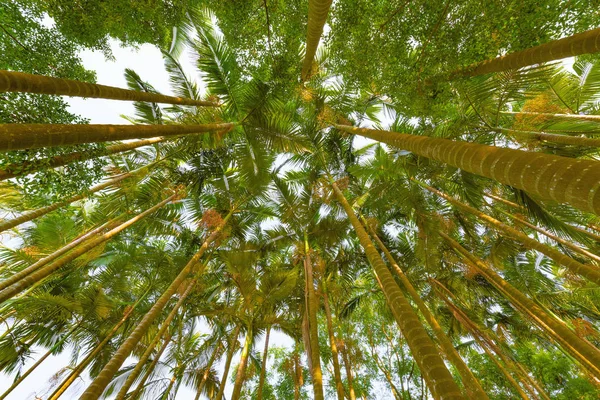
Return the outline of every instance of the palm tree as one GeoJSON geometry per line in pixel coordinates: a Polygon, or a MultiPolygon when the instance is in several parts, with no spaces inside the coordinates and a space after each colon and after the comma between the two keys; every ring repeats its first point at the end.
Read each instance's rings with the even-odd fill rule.
{"type": "Polygon", "coordinates": [[[307,27],[306,48],[305,57],[303,63],[301,75],[301,79],[305,81],[309,79],[312,73],[313,67],[313,62],[320,39],[325,25],[332,0],[310,0],[308,8],[308,20],[307,27]]]}

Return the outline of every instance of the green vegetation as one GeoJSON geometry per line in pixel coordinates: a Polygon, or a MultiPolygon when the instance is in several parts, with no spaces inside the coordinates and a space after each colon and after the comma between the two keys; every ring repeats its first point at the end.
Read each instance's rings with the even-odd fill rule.
{"type": "Polygon", "coordinates": [[[71,355],[68,365],[58,365],[40,398],[175,399],[191,392],[195,398],[270,399],[597,399],[600,395],[600,61],[600,7],[597,1],[509,0],[505,2],[272,0],[230,1],[77,2],[9,0],[0,11],[0,93],[0,343],[0,371],[14,380],[0,399],[8,399],[56,354],[71,355]],[[109,39],[133,46],[150,43],[161,48],[174,96],[163,95],[135,71],[125,70],[128,89],[96,85],[94,73],[83,68],[78,51],[95,48],[111,58],[109,39]],[[61,95],[134,101],[135,115],[126,116],[131,125],[95,125],[71,112],[61,95]],[[178,61],[183,53],[194,56],[196,70],[185,71],[178,61]],[[292,345],[284,347],[276,340],[284,335],[292,345]],[[573,65],[560,60],[575,56],[573,65]]]}

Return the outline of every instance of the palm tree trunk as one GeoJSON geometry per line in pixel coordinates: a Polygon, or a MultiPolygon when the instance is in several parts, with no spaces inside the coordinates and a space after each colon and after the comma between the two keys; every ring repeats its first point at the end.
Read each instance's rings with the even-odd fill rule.
{"type": "Polygon", "coordinates": [[[336,184],[332,183],[334,193],[338,201],[343,207],[376,274],[381,282],[386,300],[399,327],[406,339],[409,347],[434,397],[440,399],[463,399],[461,392],[444,363],[437,348],[429,336],[412,308],[395,281],[370,239],[368,234],[362,226],[352,208],[336,184]]]}
{"type": "Polygon", "coordinates": [[[219,390],[216,395],[214,399],[219,400],[223,399],[225,389],[227,382],[227,377],[228,377],[231,364],[234,353],[235,353],[237,340],[241,329],[241,325],[237,325],[229,343],[229,349],[227,355],[226,361],[222,378],[220,382],[219,390]]]}
{"type": "Polygon", "coordinates": [[[230,218],[233,211],[229,213],[204,242],[197,253],[194,255],[152,307],[121,346],[119,348],[92,383],[81,396],[80,400],[95,400],[99,398],[122,364],[129,355],[150,326],[153,322],[160,314],[170,299],[176,292],[182,283],[187,279],[189,274],[193,271],[203,254],[218,237],[230,218]]]}
{"type": "Polygon", "coordinates": [[[600,28],[599,28],[550,42],[521,51],[508,54],[503,56],[473,64],[453,71],[446,75],[449,80],[460,78],[470,77],[513,69],[517,69],[529,66],[581,55],[593,53],[600,51],[600,28]]]}
{"type": "Polygon", "coordinates": [[[308,19],[306,45],[306,51],[301,73],[301,78],[303,82],[309,79],[311,75],[313,62],[320,39],[325,25],[332,0],[309,0],[308,9],[308,19]]]}
{"type": "Polygon", "coordinates": [[[333,327],[332,316],[330,307],[326,281],[325,276],[321,280],[325,313],[330,345],[332,353],[332,360],[338,400],[344,400],[345,397],[343,383],[342,381],[340,367],[338,353],[333,327]]]}
{"type": "MultiPolygon", "coordinates": [[[[570,114],[558,114],[548,113],[526,112],[521,111],[519,112],[508,112],[502,111],[501,114],[511,115],[520,116],[518,115],[532,116],[536,117],[537,116],[541,116],[554,118],[559,119],[571,119],[585,121],[589,121],[600,122],[600,115],[592,115],[570,114]]],[[[583,131],[582,134],[586,134],[583,131]]]]}
{"type": "Polygon", "coordinates": [[[95,158],[124,152],[138,148],[158,143],[166,140],[161,137],[156,137],[132,142],[115,144],[108,146],[96,154],[88,152],[75,152],[40,160],[29,161],[17,164],[13,163],[6,166],[0,172],[0,181],[20,176],[28,175],[38,171],[55,168],[79,161],[83,161],[95,158]]]}
{"type": "Polygon", "coordinates": [[[154,370],[160,359],[162,355],[168,346],[171,341],[172,335],[168,331],[159,350],[153,359],[146,372],[140,381],[138,385],[129,398],[133,400],[134,399],[138,399],[139,396],[144,387],[146,382],[154,370]]]}
{"type": "Polygon", "coordinates": [[[0,282],[0,291],[6,288],[22,279],[26,276],[52,261],[76,247],[80,244],[86,241],[96,234],[98,234],[104,230],[109,230],[118,225],[118,220],[121,218],[115,218],[85,233],[61,248],[26,268],[12,275],[3,281],[0,282]]]}
{"type": "Polygon", "coordinates": [[[72,203],[84,199],[92,194],[111,186],[112,186],[126,179],[148,172],[150,168],[154,167],[157,163],[155,162],[130,172],[119,175],[103,183],[94,186],[88,189],[83,193],[72,196],[55,203],[49,206],[44,207],[24,213],[18,217],[0,222],[0,232],[7,230],[29,221],[33,220],[72,203]]]}
{"type": "Polygon", "coordinates": [[[48,400],[57,400],[71,385],[80,375],[94,358],[98,355],[103,348],[118,331],[121,327],[130,317],[137,306],[145,297],[149,293],[148,289],[133,305],[126,310],[121,319],[108,333],[100,343],[95,347],[93,351],[88,354],[72,371],[69,375],[55,390],[50,396],[48,400]]]}
{"type": "Polygon", "coordinates": [[[347,376],[348,384],[349,400],[356,400],[356,398],[353,381],[354,381],[353,377],[352,368],[348,353],[347,346],[344,342],[339,346],[347,376]]]}
{"type": "Polygon", "coordinates": [[[47,147],[51,147],[133,139],[152,138],[159,136],[165,137],[192,134],[204,133],[214,131],[228,130],[234,127],[236,123],[221,123],[217,124],[189,125],[99,125],[77,124],[0,124],[0,152],[47,147]]]}
{"type": "Polygon", "coordinates": [[[461,377],[466,390],[471,398],[484,399],[488,399],[487,395],[481,386],[479,382],[457,351],[454,346],[424,302],[408,278],[396,262],[392,255],[371,226],[363,219],[363,224],[369,229],[372,236],[394,270],[405,288],[432,329],[446,357],[457,369],[461,377]]]}
{"type": "Polygon", "coordinates": [[[221,342],[215,348],[211,355],[204,372],[200,382],[199,383],[196,393],[195,400],[199,400],[207,380],[213,364],[216,359],[221,348],[221,342]]]}
{"type": "MultiPolygon", "coordinates": [[[[183,304],[185,300],[194,287],[197,281],[197,277],[189,283],[177,302],[161,326],[159,330],[150,343],[134,368],[119,391],[116,397],[116,400],[123,400],[132,384],[133,384],[138,377],[157,344],[168,329],[172,321],[175,317],[179,309],[183,304]]],[[[203,267],[198,273],[198,275],[202,274],[203,267]]]]}
{"type": "Polygon", "coordinates": [[[90,83],[72,80],[12,71],[0,70],[0,92],[20,92],[70,96],[75,97],[98,98],[118,100],[148,102],[197,106],[210,106],[215,107],[220,105],[217,103],[163,95],[157,93],[143,92],[90,83]]]}
{"type": "Polygon", "coordinates": [[[301,393],[301,387],[303,384],[303,372],[302,367],[300,364],[300,358],[297,353],[293,355],[294,366],[294,370],[295,374],[294,379],[294,400],[299,400],[301,393]]]}
{"type": "Polygon", "coordinates": [[[518,130],[498,127],[493,130],[502,133],[517,139],[541,141],[559,144],[592,147],[600,147],[600,139],[584,137],[550,133],[518,130]]]}
{"type": "Polygon", "coordinates": [[[147,210],[141,213],[98,237],[94,238],[79,246],[61,258],[31,273],[19,281],[8,287],[0,292],[0,303],[1,303],[11,298],[33,284],[40,281],[58,269],[99,245],[100,244],[107,241],[122,231],[140,220],[153,213],[168,203],[177,198],[177,193],[164,200],[147,210]]]}
{"type": "Polygon", "coordinates": [[[240,362],[238,366],[233,391],[231,396],[231,400],[239,400],[241,395],[242,388],[245,380],[245,376],[250,349],[253,339],[253,335],[252,322],[250,322],[246,335],[243,348],[240,357],[240,362]]]}
{"type": "Polygon", "coordinates": [[[451,203],[461,210],[475,216],[489,226],[503,233],[509,238],[517,240],[527,247],[536,250],[565,267],[572,272],[580,275],[597,284],[600,284],[600,270],[595,266],[581,263],[547,245],[543,244],[523,233],[485,214],[478,210],[463,203],[440,191],[422,183],[417,182],[426,189],[451,203]]]}
{"type": "Polygon", "coordinates": [[[320,361],[320,352],[318,340],[318,328],[317,313],[319,304],[314,287],[314,279],[307,232],[304,233],[305,256],[304,260],[305,276],[305,297],[307,314],[309,347],[308,355],[311,361],[310,366],[314,394],[315,400],[324,400],[322,377],[322,371],[320,361]]]}
{"type": "Polygon", "coordinates": [[[449,243],[451,247],[471,265],[483,274],[486,280],[491,284],[509,300],[513,305],[530,318],[544,331],[559,344],[568,353],[577,360],[595,377],[600,377],[600,351],[588,342],[580,338],[561,321],[545,311],[536,303],[527,297],[503,279],[495,272],[483,261],[471,254],[457,242],[442,231],[438,233],[449,243]]]}
{"type": "Polygon", "coordinates": [[[257,400],[262,400],[263,387],[265,381],[266,371],[268,356],[269,341],[271,326],[269,326],[266,331],[265,341],[263,353],[262,365],[260,373],[258,386],[257,393],[257,400]]]}
{"type": "Polygon", "coordinates": [[[163,394],[163,395],[161,398],[161,400],[168,400],[169,396],[170,393],[176,381],[177,377],[174,375],[171,379],[167,388],[163,394]]]}
{"type": "Polygon", "coordinates": [[[420,136],[340,125],[333,125],[338,129],[351,134],[357,134],[405,150],[410,151],[420,156],[443,162],[471,173],[489,178],[510,186],[521,189],[541,198],[569,204],[578,209],[600,215],[600,188],[597,184],[600,179],[600,162],[591,160],[575,159],[542,153],[535,153],[512,149],[420,136]],[[551,186],[541,182],[552,182],[551,186]]]}

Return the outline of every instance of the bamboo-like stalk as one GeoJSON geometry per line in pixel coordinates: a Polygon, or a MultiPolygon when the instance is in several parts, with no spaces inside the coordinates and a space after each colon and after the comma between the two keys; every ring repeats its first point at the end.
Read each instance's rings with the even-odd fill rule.
{"type": "Polygon", "coordinates": [[[257,400],[262,400],[263,389],[265,380],[267,363],[268,357],[269,342],[271,326],[269,325],[266,331],[262,362],[261,363],[261,371],[260,371],[258,387],[256,396],[257,400]]]}
{"type": "Polygon", "coordinates": [[[192,134],[204,133],[214,131],[225,131],[234,127],[236,123],[219,123],[215,124],[189,125],[121,125],[67,124],[0,124],[0,152],[47,147],[51,147],[132,139],[153,138],[159,136],[165,137],[192,134]]]}
{"type": "Polygon", "coordinates": [[[333,328],[333,324],[331,310],[329,302],[329,296],[327,288],[326,278],[324,277],[320,280],[322,289],[324,306],[326,317],[326,321],[332,357],[332,361],[337,395],[339,400],[344,400],[345,397],[343,384],[342,380],[337,347],[333,328]]]}
{"type": "Polygon", "coordinates": [[[159,361],[162,355],[168,346],[171,341],[172,335],[169,333],[167,333],[159,350],[153,359],[146,372],[135,389],[130,397],[132,399],[138,399],[140,394],[144,387],[145,383],[152,373],[159,361]]]}
{"type": "MultiPolygon", "coordinates": [[[[576,120],[587,121],[600,122],[600,115],[593,115],[571,114],[558,114],[548,113],[526,112],[521,111],[519,112],[510,112],[502,111],[501,114],[511,115],[520,116],[518,115],[533,116],[535,117],[540,116],[549,117],[559,119],[572,119],[576,120]]],[[[582,134],[586,134],[583,131],[582,134]]]]}
{"type": "Polygon", "coordinates": [[[443,162],[471,173],[489,178],[526,191],[541,198],[569,204],[578,209],[600,215],[600,162],[591,160],[575,159],[536,152],[532,152],[435,138],[341,125],[333,125],[338,129],[351,134],[357,134],[405,150],[410,151],[420,156],[443,162]]]}
{"type": "Polygon", "coordinates": [[[218,107],[218,103],[164,95],[156,93],[144,92],[119,88],[110,86],[95,84],[73,80],[26,73],[13,71],[0,70],[0,92],[19,92],[69,96],[74,97],[97,98],[116,100],[148,102],[196,106],[205,106],[218,107]]]}
{"type": "Polygon", "coordinates": [[[559,144],[566,145],[584,146],[591,147],[600,147],[600,138],[592,138],[550,133],[531,131],[518,130],[498,127],[493,130],[518,139],[531,140],[535,140],[559,144]]]}
{"type": "Polygon", "coordinates": [[[333,0],[309,0],[308,9],[308,19],[306,45],[306,51],[301,73],[301,79],[304,81],[309,80],[312,69],[312,65],[320,39],[322,35],[332,1],[333,0]]]}
{"type": "Polygon", "coordinates": [[[227,353],[226,362],[224,368],[222,377],[220,382],[219,389],[215,397],[216,400],[220,400],[224,398],[224,393],[227,382],[227,377],[228,377],[231,364],[238,338],[241,329],[241,325],[237,324],[235,329],[230,339],[229,348],[227,353]]]}
{"type": "Polygon", "coordinates": [[[245,380],[248,358],[250,354],[253,337],[253,328],[250,322],[246,333],[244,343],[240,357],[240,361],[238,365],[234,386],[231,397],[231,400],[239,400],[241,395],[241,391],[245,380]]]}
{"type": "MultiPolygon", "coordinates": [[[[196,388],[196,393],[195,400],[199,400],[200,397],[203,391],[213,364],[217,357],[222,345],[220,342],[219,345],[215,347],[214,351],[213,351],[205,369],[197,389],[196,388]]],[[[261,400],[257,396],[257,400],[261,400]]]]}
{"type": "Polygon", "coordinates": [[[343,341],[339,341],[339,347],[340,351],[346,372],[346,375],[348,383],[348,396],[349,400],[356,400],[356,396],[354,386],[354,380],[351,363],[349,357],[347,346],[343,341]]]}

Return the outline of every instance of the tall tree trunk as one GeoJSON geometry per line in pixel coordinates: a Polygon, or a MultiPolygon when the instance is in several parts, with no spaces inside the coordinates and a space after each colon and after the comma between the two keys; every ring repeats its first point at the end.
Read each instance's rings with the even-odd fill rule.
{"type": "Polygon", "coordinates": [[[218,400],[222,400],[224,395],[225,388],[227,383],[227,377],[228,377],[232,359],[236,349],[235,345],[237,342],[241,327],[240,325],[237,325],[233,334],[230,341],[226,361],[222,378],[220,382],[219,390],[216,395],[214,399],[218,400]]]}
{"type": "Polygon", "coordinates": [[[352,370],[352,366],[349,357],[347,346],[345,343],[341,342],[339,343],[343,343],[339,346],[346,372],[348,384],[349,400],[356,400],[356,397],[354,387],[354,380],[352,370]]]}
{"type": "Polygon", "coordinates": [[[245,380],[246,371],[248,359],[250,353],[250,349],[253,339],[253,332],[252,321],[247,330],[243,348],[240,357],[240,362],[237,369],[236,377],[232,394],[231,400],[239,400],[241,395],[242,388],[245,380]]]}
{"type": "Polygon", "coordinates": [[[581,55],[593,53],[600,51],[600,28],[556,40],[521,51],[512,53],[499,57],[476,63],[453,71],[446,75],[447,79],[452,79],[477,76],[496,72],[500,72],[512,69],[517,69],[529,66],[581,55]]]}
{"type": "Polygon", "coordinates": [[[85,161],[91,159],[124,152],[138,148],[158,143],[166,140],[161,137],[153,138],[118,144],[108,146],[96,153],[90,152],[75,152],[63,155],[59,155],[45,159],[9,164],[0,170],[0,181],[20,176],[28,175],[38,171],[55,168],[79,161],[85,161]]]}
{"type": "Polygon", "coordinates": [[[91,230],[90,230],[56,251],[22,270],[13,274],[6,279],[0,282],[0,290],[4,289],[24,278],[26,276],[52,261],[76,247],[80,244],[86,241],[96,234],[98,234],[104,230],[110,230],[117,226],[120,218],[115,218],[111,220],[91,230]]]}
{"type": "Polygon", "coordinates": [[[161,396],[161,400],[168,400],[169,396],[170,393],[177,379],[176,375],[173,375],[171,379],[170,380],[169,384],[162,397],[161,396]]]}
{"type": "Polygon", "coordinates": [[[203,391],[212,367],[215,361],[222,346],[220,342],[215,348],[212,353],[198,386],[196,393],[195,400],[199,400],[200,397],[203,391]]]}
{"type": "Polygon", "coordinates": [[[311,361],[310,366],[315,400],[324,400],[322,377],[322,372],[320,360],[320,350],[318,340],[318,326],[317,313],[319,306],[319,302],[315,292],[313,270],[307,233],[305,231],[304,236],[304,244],[305,256],[304,260],[305,276],[305,285],[307,318],[308,326],[309,350],[308,355],[311,361]]]}
{"type": "Polygon", "coordinates": [[[94,186],[88,189],[83,193],[72,196],[55,203],[49,206],[44,207],[24,213],[18,217],[0,222],[0,232],[7,230],[29,221],[36,219],[53,211],[90,196],[90,195],[106,188],[114,185],[126,179],[147,173],[157,163],[153,163],[148,165],[127,173],[122,174],[103,183],[94,186]]]}
{"type": "Polygon", "coordinates": [[[0,303],[1,303],[11,298],[29,286],[40,281],[58,269],[99,245],[100,244],[107,241],[125,229],[147,216],[155,212],[163,206],[176,198],[178,194],[174,194],[147,210],[143,212],[96,238],[91,239],[85,243],[79,246],[61,258],[31,273],[19,281],[0,292],[0,303]]]}
{"type": "Polygon", "coordinates": [[[258,386],[257,393],[257,400],[262,400],[263,389],[265,380],[267,363],[268,359],[268,355],[269,341],[271,326],[268,326],[266,332],[264,348],[263,353],[262,365],[260,373],[258,386]]]}
{"type": "Polygon", "coordinates": [[[343,383],[342,381],[340,367],[338,353],[333,327],[332,316],[329,301],[329,297],[327,289],[326,277],[322,277],[321,282],[326,320],[329,339],[332,355],[332,359],[336,389],[338,400],[344,400],[345,397],[343,383]]]}
{"type": "Polygon", "coordinates": [[[323,32],[324,26],[327,20],[328,13],[332,2],[332,0],[309,0],[308,5],[308,22],[307,27],[306,50],[301,73],[301,78],[303,82],[310,78],[312,71],[312,66],[318,45],[323,32]]]}
{"type": "Polygon", "coordinates": [[[590,160],[574,159],[542,153],[536,153],[506,148],[413,135],[340,125],[334,125],[338,129],[351,134],[357,134],[405,150],[410,151],[420,156],[443,162],[471,173],[493,179],[501,183],[521,189],[541,198],[569,204],[578,209],[600,215],[600,194],[600,188],[597,184],[600,179],[600,162],[590,160]],[[541,182],[552,182],[551,186],[541,182]]]}
{"type": "Polygon", "coordinates": [[[135,309],[150,291],[148,289],[145,294],[138,299],[133,305],[126,310],[121,319],[108,333],[104,338],[72,371],[69,375],[55,390],[50,396],[48,400],[57,400],[71,385],[80,375],[94,358],[98,355],[103,348],[118,331],[121,327],[130,317],[135,309]]]}
{"type": "Polygon", "coordinates": [[[478,381],[457,351],[451,341],[444,332],[432,313],[428,309],[426,305],[408,278],[396,262],[392,255],[371,226],[363,218],[363,222],[370,231],[371,235],[375,240],[399,278],[401,282],[423,315],[425,319],[432,329],[446,357],[457,369],[461,377],[466,390],[471,398],[484,399],[488,399],[488,397],[478,381]]]}
{"type": "Polygon", "coordinates": [[[560,344],[562,348],[574,358],[595,377],[600,378],[600,351],[588,342],[580,338],[562,322],[547,312],[503,279],[484,262],[470,253],[456,241],[443,232],[439,231],[440,235],[447,241],[454,250],[466,260],[469,264],[477,269],[484,277],[492,285],[501,293],[518,309],[526,315],[532,320],[553,339],[560,344]]]}
{"type": "Polygon", "coordinates": [[[516,139],[542,141],[552,143],[567,145],[594,147],[600,147],[600,139],[560,134],[531,131],[518,130],[499,127],[497,127],[492,130],[516,138],[516,139]]]}
{"type": "MultiPolygon", "coordinates": [[[[539,116],[548,117],[559,119],[571,119],[585,121],[589,121],[600,122],[600,115],[592,115],[570,114],[561,114],[547,113],[525,112],[522,111],[518,112],[501,112],[501,114],[513,115],[518,116],[522,115],[535,117],[539,116]]],[[[582,134],[586,134],[583,131],[582,134]]]]}
{"type": "Polygon", "coordinates": [[[203,254],[209,247],[220,235],[231,216],[233,211],[230,211],[220,224],[209,236],[204,242],[197,253],[194,255],[152,307],[117,351],[92,383],[81,396],[80,400],[96,400],[101,395],[120,367],[153,322],[160,314],[168,302],[188,276],[194,270],[203,254]]]}
{"type": "Polygon", "coordinates": [[[215,107],[220,105],[217,103],[163,95],[156,93],[138,91],[72,80],[12,71],[0,70],[0,92],[20,92],[69,96],[74,97],[98,98],[118,100],[148,102],[197,106],[210,106],[215,107]]]}
{"type": "MultiPolygon", "coordinates": [[[[177,302],[172,309],[156,334],[140,358],[116,396],[116,400],[120,400],[124,399],[129,389],[138,377],[143,369],[143,367],[151,355],[159,341],[167,331],[171,323],[177,314],[178,310],[183,304],[197,282],[197,277],[189,283],[177,302]]],[[[204,268],[203,268],[198,272],[197,276],[201,275],[204,268]]]]}
{"type": "Polygon", "coordinates": [[[545,244],[541,243],[525,234],[487,215],[476,209],[465,204],[438,190],[419,182],[418,183],[431,192],[446,200],[461,210],[475,216],[487,225],[503,233],[510,238],[518,241],[528,248],[536,250],[565,267],[572,272],[580,275],[597,284],[600,284],[600,270],[595,266],[587,264],[583,264],[545,244]]]}
{"type": "Polygon", "coordinates": [[[122,140],[132,139],[153,138],[159,136],[165,137],[192,134],[204,133],[214,131],[227,131],[234,127],[236,123],[222,123],[218,124],[188,125],[111,125],[65,124],[0,124],[0,152],[47,147],[51,147],[122,140]]]}
{"type": "Polygon", "coordinates": [[[406,339],[409,347],[434,397],[443,400],[464,398],[458,386],[454,381],[452,376],[446,367],[437,347],[430,338],[417,316],[395,281],[370,239],[368,234],[362,226],[352,208],[336,184],[332,183],[334,193],[338,201],[344,209],[356,233],[369,261],[381,283],[386,300],[399,327],[406,339]]]}
{"type": "Polygon", "coordinates": [[[294,400],[299,400],[301,395],[301,388],[303,384],[303,371],[302,367],[300,363],[300,358],[298,353],[293,354],[294,367],[294,371],[295,375],[293,381],[294,379],[294,400]]]}
{"type": "Polygon", "coordinates": [[[134,400],[138,399],[140,394],[144,387],[146,382],[154,370],[160,359],[162,355],[168,346],[171,341],[172,337],[171,333],[168,331],[159,350],[153,359],[146,372],[135,389],[130,397],[130,399],[134,400]]]}

